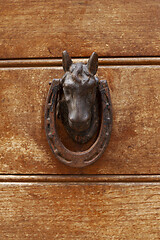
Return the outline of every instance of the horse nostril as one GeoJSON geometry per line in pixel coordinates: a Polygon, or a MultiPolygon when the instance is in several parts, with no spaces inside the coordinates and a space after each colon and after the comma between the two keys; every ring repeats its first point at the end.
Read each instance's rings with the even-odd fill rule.
{"type": "Polygon", "coordinates": [[[70,117],[68,118],[70,127],[76,130],[77,131],[83,131],[89,128],[90,123],[90,119],[87,115],[87,117],[81,118],[82,119],[70,117]]]}
{"type": "Polygon", "coordinates": [[[86,123],[90,121],[90,117],[86,115],[87,116],[79,117],[71,117],[73,116],[69,117],[69,119],[71,122],[76,124],[77,123],[81,124],[86,123]]]}
{"type": "Polygon", "coordinates": [[[90,121],[90,119],[89,115],[87,115],[83,118],[82,122],[86,123],[90,121]]]}

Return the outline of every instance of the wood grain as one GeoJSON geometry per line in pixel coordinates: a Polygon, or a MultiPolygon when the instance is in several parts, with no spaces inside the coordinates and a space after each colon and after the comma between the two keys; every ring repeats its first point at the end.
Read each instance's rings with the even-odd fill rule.
{"type": "MultiPolygon", "coordinates": [[[[48,89],[49,89],[48,82],[54,78],[58,78],[62,76],[63,72],[61,67],[27,68],[4,68],[0,70],[0,81],[1,85],[0,94],[1,98],[0,107],[0,136],[0,173],[11,174],[102,174],[160,174],[160,169],[159,122],[160,116],[159,103],[160,89],[159,84],[160,70],[160,66],[118,66],[114,67],[110,66],[106,67],[99,67],[98,74],[100,79],[107,79],[110,87],[113,106],[113,129],[109,145],[101,158],[94,164],[83,169],[78,169],[67,167],[55,159],[48,145],[45,134],[44,127],[44,107],[48,89]]],[[[72,143],[67,135],[62,130],[61,132],[64,137],[64,143],[72,146],[72,143]]]]}
{"type": "Polygon", "coordinates": [[[147,184],[91,184],[87,185],[66,183],[62,184],[4,184],[0,183],[0,235],[2,240],[11,239],[19,240],[24,239],[31,239],[36,240],[41,239],[48,240],[57,239],[61,240],[84,239],[92,239],[97,240],[108,239],[106,240],[115,239],[124,240],[128,239],[145,240],[159,240],[160,234],[160,184],[157,183],[147,184]]]}
{"type": "Polygon", "coordinates": [[[0,2],[0,59],[13,58],[30,58],[61,57],[62,50],[67,50],[72,57],[89,56],[94,50],[101,56],[160,56],[160,4],[159,0],[154,0],[140,1],[142,0],[130,1],[119,0],[111,1],[95,0],[90,1],[84,0],[77,0],[73,1],[59,0],[52,1],[48,0],[41,0],[37,2],[36,0],[6,0],[0,2]]]}

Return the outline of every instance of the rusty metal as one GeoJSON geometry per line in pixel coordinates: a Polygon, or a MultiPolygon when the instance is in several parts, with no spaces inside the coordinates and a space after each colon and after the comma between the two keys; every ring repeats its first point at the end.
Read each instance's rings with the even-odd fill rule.
{"type": "Polygon", "coordinates": [[[99,82],[97,77],[95,76],[98,66],[98,55],[94,52],[90,58],[87,65],[80,63],[74,64],[66,51],[63,51],[63,66],[65,73],[62,79],[54,79],[51,84],[46,103],[45,114],[45,128],[48,141],[53,152],[60,161],[72,167],[83,167],[89,165],[98,159],[104,151],[109,141],[111,132],[112,122],[112,110],[109,89],[106,80],[99,82]],[[95,142],[88,150],[81,152],[75,152],[66,148],[61,141],[58,135],[56,127],[56,117],[57,112],[68,133],[69,137],[72,137],[75,142],[84,143],[90,140],[96,132],[98,132],[98,136],[95,142]]]}
{"type": "Polygon", "coordinates": [[[94,76],[97,70],[98,66],[98,55],[95,53],[92,54],[89,60],[87,65],[80,63],[73,64],[71,59],[65,50],[63,53],[63,66],[65,73],[61,81],[61,87],[59,97],[59,115],[68,133],[73,140],[79,143],[85,143],[89,141],[93,136],[97,130],[99,126],[99,118],[100,112],[99,114],[98,91],[98,79],[94,76]]]}

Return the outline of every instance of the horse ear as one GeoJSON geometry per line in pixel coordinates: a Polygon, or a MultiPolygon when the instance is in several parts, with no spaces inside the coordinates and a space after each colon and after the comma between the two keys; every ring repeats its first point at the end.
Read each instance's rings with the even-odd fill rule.
{"type": "Polygon", "coordinates": [[[72,63],[72,61],[67,51],[63,51],[62,56],[62,62],[63,68],[65,72],[68,71],[69,71],[69,69],[72,63]]]}
{"type": "Polygon", "coordinates": [[[88,61],[87,65],[89,72],[93,74],[94,76],[96,74],[98,67],[98,54],[95,52],[93,52],[88,61]]]}

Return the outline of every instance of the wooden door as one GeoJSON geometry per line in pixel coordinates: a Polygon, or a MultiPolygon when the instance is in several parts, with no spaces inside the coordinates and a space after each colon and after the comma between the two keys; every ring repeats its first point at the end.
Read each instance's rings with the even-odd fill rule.
{"type": "MultiPolygon", "coordinates": [[[[159,0],[137,1],[103,1],[97,0],[93,1],[79,0],[74,1],[24,0],[0,0],[0,85],[0,94],[1,98],[0,111],[0,220],[0,239],[85,239],[142,239],[147,240],[160,239],[160,162],[159,125],[160,113],[159,108],[160,82],[160,17],[159,13],[160,5],[159,0]],[[50,149],[45,135],[44,122],[44,110],[46,98],[49,87],[48,83],[54,78],[61,78],[63,74],[61,56],[62,50],[67,50],[72,57],[74,62],[85,62],[94,50],[99,54],[99,68],[97,74],[100,80],[106,79],[109,85],[113,107],[113,128],[109,145],[100,159],[92,165],[82,168],[73,168],[66,166],[55,158],[50,149]]],[[[61,131],[65,144],[69,147],[75,147],[68,135],[61,131]]]]}

